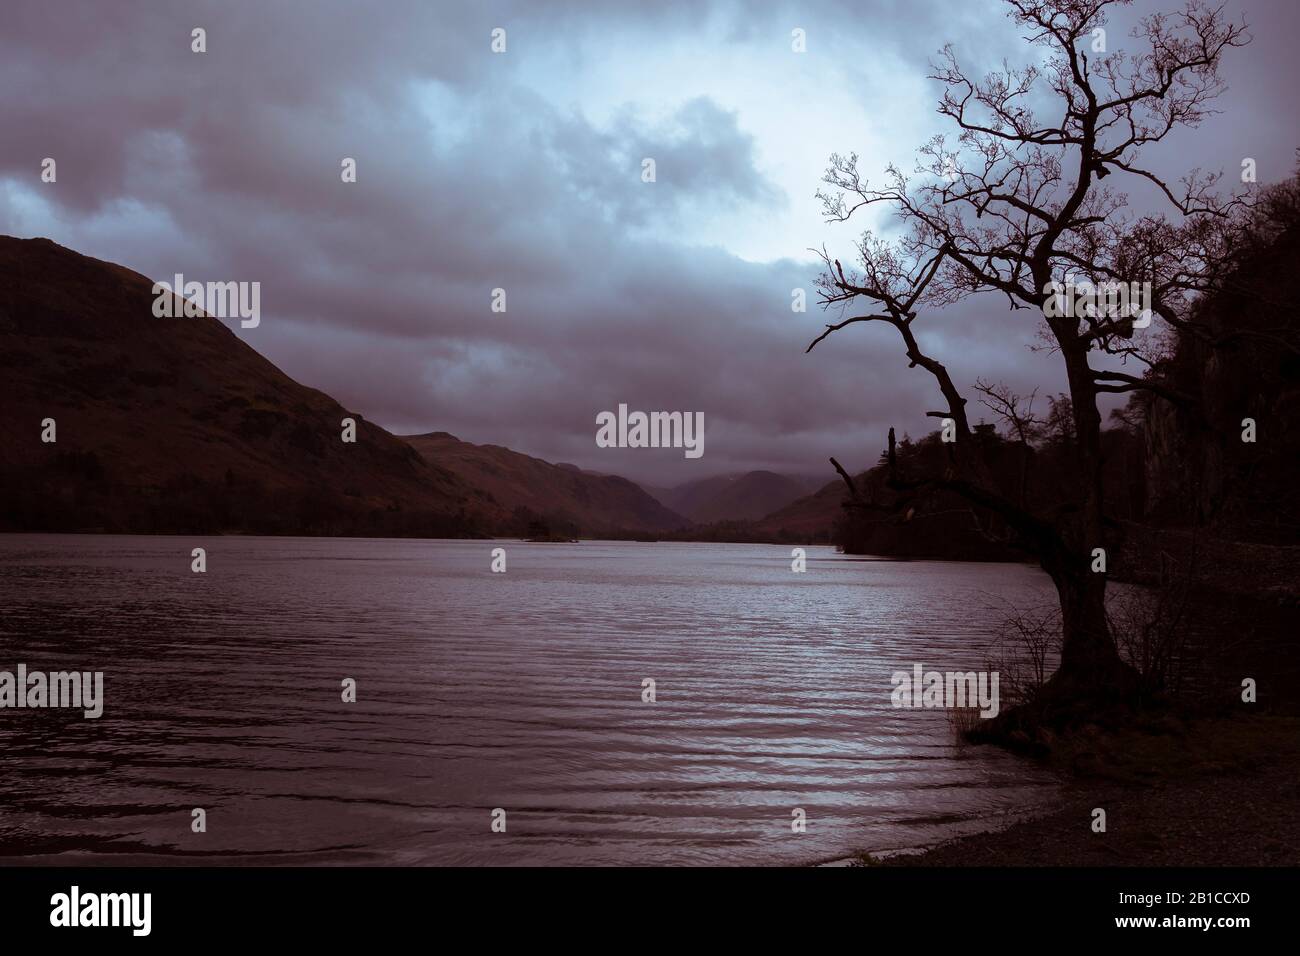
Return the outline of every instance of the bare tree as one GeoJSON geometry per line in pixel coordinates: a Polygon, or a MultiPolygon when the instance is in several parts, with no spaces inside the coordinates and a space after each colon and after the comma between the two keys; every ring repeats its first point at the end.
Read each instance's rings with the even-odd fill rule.
{"type": "MultiPolygon", "coordinates": [[[[1147,16],[1132,33],[1141,53],[1097,50],[1108,8],[1130,0],[1007,0],[1012,21],[1028,31],[1028,42],[1049,49],[1044,62],[969,79],[949,46],[942,51],[930,77],[945,86],[938,111],[958,128],[953,149],[942,135],[923,145],[911,176],[890,165],[882,188],[871,188],[859,172],[857,155],[832,155],[820,195],[828,221],[847,221],[862,208],[881,205],[891,208],[904,225],[902,238],[887,243],[866,232],[858,243],[859,266],[848,270],[822,250],[825,270],[818,282],[822,304],[851,313],[822,332],[808,347],[855,323],[882,322],[897,329],[910,365],[931,373],[946,406],[927,415],[953,420],[955,435],[943,473],[920,477],[891,473],[888,484],[903,496],[934,490],[953,492],[1000,516],[1051,577],[1058,592],[1062,624],[1062,661],[1048,688],[1050,698],[1127,695],[1136,687],[1136,673],[1121,660],[1106,619],[1104,574],[1092,572],[1092,555],[1113,528],[1104,505],[1100,394],[1140,391],[1169,402],[1192,403],[1155,372],[1164,354],[1159,336],[1143,332],[1137,311],[1102,309],[1060,315],[1055,292],[1068,282],[1151,283],[1150,309],[1170,334],[1204,335],[1190,307],[1209,288],[1230,250],[1233,227],[1248,206],[1246,193],[1220,197],[1217,176],[1191,172],[1174,187],[1141,164],[1142,150],[1180,126],[1198,126],[1222,88],[1218,67],[1225,51],[1249,42],[1244,28],[1197,0],[1176,14],[1147,16]],[[1067,435],[1075,466],[1065,504],[1044,514],[1028,508],[1020,489],[1000,489],[979,453],[962,395],[948,369],[919,345],[914,328],[921,316],[975,295],[989,292],[1044,323],[1047,341],[1064,363],[1069,399],[1052,405],[1071,419],[1057,424],[1067,435]],[[1125,178],[1151,185],[1171,208],[1168,215],[1134,215],[1114,183],[1125,178]],[[1057,104],[1051,120],[1041,120],[1030,105],[1046,95],[1057,104]]],[[[1033,416],[1009,390],[980,383],[986,401],[1025,438],[1033,416]]]]}

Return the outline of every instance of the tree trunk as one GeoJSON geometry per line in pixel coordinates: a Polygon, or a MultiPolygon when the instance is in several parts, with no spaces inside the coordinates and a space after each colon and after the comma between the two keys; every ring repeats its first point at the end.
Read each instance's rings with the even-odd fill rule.
{"type": "Polygon", "coordinates": [[[1080,344],[1072,329],[1064,325],[1056,332],[1065,359],[1075,431],[1079,509],[1061,529],[1063,547],[1047,568],[1057,588],[1062,614],[1062,659],[1050,690],[1070,696],[1091,697],[1132,696],[1137,689],[1136,672],[1121,659],[1108,626],[1105,601],[1107,581],[1105,573],[1092,571],[1091,556],[1095,548],[1104,548],[1104,499],[1101,421],[1086,345],[1080,344]]]}
{"type": "Polygon", "coordinates": [[[1135,671],[1121,659],[1109,628],[1105,611],[1105,576],[1085,569],[1082,573],[1058,572],[1054,575],[1062,614],[1062,647],[1060,667],[1053,681],[1054,689],[1074,695],[1098,697],[1127,696],[1135,690],[1135,671]]]}

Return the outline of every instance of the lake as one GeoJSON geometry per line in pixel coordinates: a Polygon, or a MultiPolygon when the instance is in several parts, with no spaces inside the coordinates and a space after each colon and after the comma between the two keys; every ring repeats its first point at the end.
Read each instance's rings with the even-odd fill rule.
{"type": "Polygon", "coordinates": [[[1039,605],[1053,598],[1048,578],[1030,566],[860,559],[810,546],[805,574],[791,572],[791,548],[765,545],[134,536],[0,535],[0,669],[103,671],[103,716],[85,720],[80,710],[0,709],[0,854],[8,863],[505,864],[809,864],[918,846],[1001,823],[1054,800],[1057,778],[1032,763],[989,747],[957,746],[946,711],[893,709],[891,673],[912,668],[981,670],[1008,605],[1039,605]],[[505,548],[507,572],[491,573],[492,548],[505,548]],[[194,547],[206,548],[206,573],[190,571],[194,547]],[[195,807],[206,812],[206,833],[191,832],[195,807]],[[356,681],[356,702],[343,701],[343,679],[356,681]],[[495,809],[505,810],[505,833],[492,830],[495,809]],[[804,812],[806,831],[791,830],[796,809],[804,812]],[[646,679],[654,680],[655,702],[642,701],[646,679]]]}

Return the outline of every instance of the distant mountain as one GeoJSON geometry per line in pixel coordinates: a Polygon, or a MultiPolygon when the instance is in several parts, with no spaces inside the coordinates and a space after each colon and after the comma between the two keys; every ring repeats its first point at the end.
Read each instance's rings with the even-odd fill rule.
{"type": "MultiPolygon", "coordinates": [[[[813,494],[804,495],[757,519],[724,519],[698,523],[665,535],[669,540],[694,541],[787,543],[804,545],[837,543],[846,515],[842,503],[847,496],[843,482],[838,480],[823,483],[813,494]]],[[[810,479],[795,479],[806,484],[810,479]]]]}
{"type": "Polygon", "coordinates": [[[502,506],[395,437],[320,392],[294,382],[214,317],[158,318],[153,313],[152,280],[120,266],[87,257],[45,239],[0,238],[0,528],[12,530],[98,530],[140,532],[242,532],[312,534],[461,535],[481,533],[506,518],[502,506]],[[343,418],[356,419],[356,443],[342,441],[343,418]],[[55,443],[42,442],[43,420],[54,419],[55,443]]]}
{"type": "Polygon", "coordinates": [[[693,519],[692,512],[723,488],[732,480],[732,476],[717,476],[709,478],[698,479],[671,487],[648,488],[658,500],[671,509],[693,519]]]}
{"type": "Polygon", "coordinates": [[[805,480],[768,471],[752,471],[744,474],[721,476],[696,480],[670,489],[658,489],[659,500],[668,507],[686,516],[696,523],[705,524],[723,521],[745,521],[759,519],[805,495],[809,489],[805,480]]]}
{"type": "Polygon", "coordinates": [[[847,497],[847,489],[839,478],[827,482],[812,494],[803,496],[764,516],[755,523],[756,529],[776,540],[803,539],[813,541],[829,541],[834,525],[844,514],[843,502],[847,497]]]}
{"type": "Polygon", "coordinates": [[[455,474],[461,481],[492,496],[510,515],[501,533],[525,535],[542,525],[550,534],[587,535],[621,532],[658,532],[677,528],[690,523],[684,516],[673,512],[633,482],[623,478],[584,471],[571,464],[554,464],[500,446],[470,444],[444,432],[404,437],[422,456],[455,474]]]}

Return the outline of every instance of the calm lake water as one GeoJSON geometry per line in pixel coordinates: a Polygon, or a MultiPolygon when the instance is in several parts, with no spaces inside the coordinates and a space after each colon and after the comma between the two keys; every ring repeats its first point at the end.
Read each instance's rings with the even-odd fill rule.
{"type": "Polygon", "coordinates": [[[78,711],[0,709],[0,855],[6,862],[502,864],[802,864],[925,844],[989,826],[1053,799],[1056,779],[1029,762],[986,747],[957,747],[945,712],[892,709],[890,675],[917,662],[934,669],[980,670],[1007,603],[1039,604],[1051,597],[1046,576],[1023,566],[861,560],[809,547],[807,573],[792,574],[788,546],[269,538],[0,535],[0,669],[104,671],[104,716],[88,721],[78,711]],[[191,548],[207,548],[207,573],[191,573],[191,548]],[[492,548],[507,550],[508,572],[490,573],[492,548]],[[191,833],[191,809],[207,811],[207,833],[191,833]],[[357,703],[342,702],[340,681],[357,680],[357,703]],[[792,809],[806,811],[807,832],[791,832],[792,809]],[[506,810],[506,833],[491,832],[493,809],[506,810]],[[656,681],[657,702],[641,702],[644,678],[656,681]]]}

